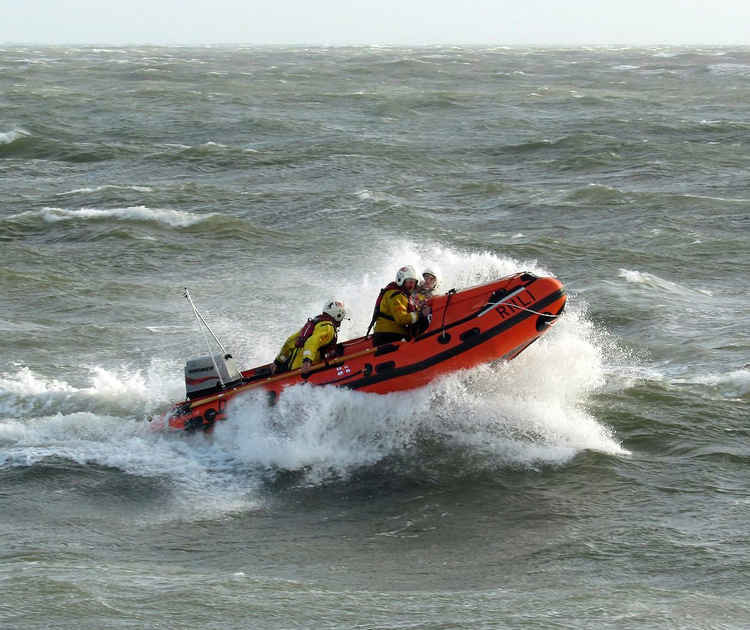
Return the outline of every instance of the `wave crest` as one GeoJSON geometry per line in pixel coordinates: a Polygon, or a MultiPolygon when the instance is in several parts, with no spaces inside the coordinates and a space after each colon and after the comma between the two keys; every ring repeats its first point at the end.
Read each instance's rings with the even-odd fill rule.
{"type": "Polygon", "coordinates": [[[151,222],[179,228],[191,226],[211,218],[214,214],[199,215],[191,212],[171,209],[156,209],[143,206],[132,206],[134,207],[103,209],[93,208],[68,209],[53,207],[46,207],[38,211],[29,211],[9,216],[6,221],[15,221],[39,218],[48,223],[53,223],[69,221],[97,221],[110,220],[144,222],[151,222]]]}
{"type": "Polygon", "coordinates": [[[8,132],[0,132],[0,145],[10,145],[19,140],[30,137],[31,135],[30,133],[24,130],[19,128],[20,129],[14,129],[8,132]]]}

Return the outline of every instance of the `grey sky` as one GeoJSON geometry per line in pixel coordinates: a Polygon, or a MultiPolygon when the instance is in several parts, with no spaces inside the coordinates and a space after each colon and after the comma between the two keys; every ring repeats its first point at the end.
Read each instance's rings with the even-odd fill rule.
{"type": "Polygon", "coordinates": [[[0,43],[65,44],[199,44],[222,43],[262,44],[462,44],[531,45],[578,44],[716,44],[737,45],[750,44],[750,0],[463,0],[291,0],[39,0],[0,0],[0,43]]]}

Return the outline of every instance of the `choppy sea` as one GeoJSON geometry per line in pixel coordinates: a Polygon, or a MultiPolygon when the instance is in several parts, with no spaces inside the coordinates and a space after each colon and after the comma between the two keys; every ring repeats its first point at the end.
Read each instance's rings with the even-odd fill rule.
{"type": "Polygon", "coordinates": [[[3,628],[256,628],[260,629],[743,628],[750,626],[750,305],[750,48],[556,49],[490,48],[94,48],[5,46],[0,51],[0,622],[3,628]],[[207,349],[181,288],[187,286],[215,332],[244,368],[271,360],[281,343],[332,295],[352,310],[341,336],[362,336],[379,289],[406,263],[436,268],[443,292],[522,270],[559,277],[570,295],[566,313],[549,334],[514,361],[455,374],[418,391],[385,396],[303,387],[287,390],[276,406],[249,395],[211,435],[163,435],[144,420],[184,397],[183,364],[207,349]]]}

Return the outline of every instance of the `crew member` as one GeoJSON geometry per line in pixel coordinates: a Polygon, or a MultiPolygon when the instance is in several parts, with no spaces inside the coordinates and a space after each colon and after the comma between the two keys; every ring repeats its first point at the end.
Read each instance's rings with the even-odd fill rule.
{"type": "Polygon", "coordinates": [[[396,275],[396,279],[381,290],[374,309],[370,329],[374,325],[373,344],[379,345],[410,338],[413,334],[417,334],[429,325],[429,307],[425,305],[422,312],[418,311],[411,295],[418,283],[418,278],[413,267],[407,265],[399,269],[396,275]]]}
{"type": "Polygon", "coordinates": [[[437,275],[431,268],[427,268],[422,272],[423,281],[418,284],[413,294],[413,298],[416,306],[419,309],[431,299],[437,284],[437,275]]]}
{"type": "Polygon", "coordinates": [[[321,314],[307,322],[300,330],[289,337],[271,366],[271,374],[278,372],[302,368],[302,374],[308,374],[313,363],[317,363],[335,350],[338,329],[342,321],[346,316],[346,310],[342,301],[330,300],[324,306],[321,314]]]}

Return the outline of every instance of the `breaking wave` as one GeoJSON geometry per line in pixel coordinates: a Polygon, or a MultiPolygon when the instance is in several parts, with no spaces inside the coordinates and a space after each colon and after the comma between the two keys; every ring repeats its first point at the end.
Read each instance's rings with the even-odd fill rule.
{"type": "Polygon", "coordinates": [[[30,136],[31,134],[22,129],[14,129],[8,132],[0,132],[0,145],[9,145],[17,141],[30,136]]]}
{"type": "Polygon", "coordinates": [[[100,192],[108,190],[129,190],[142,193],[153,192],[153,188],[147,186],[125,185],[106,184],[101,186],[79,188],[57,194],[60,196],[64,196],[82,194],[88,194],[100,192]]]}
{"type": "MultiPolygon", "coordinates": [[[[0,466],[36,465],[51,457],[118,468],[129,474],[168,478],[185,504],[199,497],[213,496],[213,510],[230,510],[257,505],[264,480],[282,471],[295,471],[299,483],[316,485],[333,480],[346,480],[363,471],[448,483],[455,478],[493,475],[505,469],[528,470],[565,465],[580,452],[590,450],[617,456],[627,454],[613,433],[585,409],[588,398],[603,388],[614,359],[602,333],[586,317],[583,304],[572,300],[568,311],[546,335],[510,364],[498,363],[452,374],[415,392],[380,395],[304,385],[287,390],[273,407],[259,392],[239,397],[230,405],[228,418],[209,435],[158,434],[143,417],[159,413],[184,396],[182,377],[183,354],[155,359],[141,369],[87,367],[79,384],[41,374],[23,365],[0,376],[0,441],[8,452],[0,466]]],[[[540,274],[548,273],[534,261],[521,262],[489,252],[460,252],[437,244],[391,243],[360,263],[370,271],[358,275],[354,269],[332,280],[349,304],[352,318],[343,333],[344,338],[362,335],[369,321],[372,298],[395,270],[394,259],[421,268],[432,266],[440,277],[440,290],[463,288],[523,269],[540,274]]],[[[284,331],[277,325],[237,333],[235,324],[218,320],[217,329],[232,326],[236,334],[229,347],[241,350],[236,356],[268,361],[284,331]]],[[[305,316],[318,308],[320,288],[313,284],[306,299],[290,301],[286,319],[305,316]]],[[[256,316],[274,321],[277,315],[259,310],[256,316]]]]}
{"type": "Polygon", "coordinates": [[[718,393],[723,397],[729,399],[745,399],[750,398],[750,369],[744,368],[722,373],[717,373],[698,375],[692,378],[681,378],[673,379],[673,383],[677,384],[698,385],[704,386],[718,393]]]}
{"type": "Polygon", "coordinates": [[[711,292],[705,289],[695,290],[662,278],[652,273],[621,268],[618,273],[619,277],[623,278],[629,283],[642,286],[651,289],[657,289],[680,295],[686,293],[701,294],[706,296],[710,296],[711,292]]]}
{"type": "Polygon", "coordinates": [[[19,220],[39,218],[48,223],[71,221],[98,221],[112,219],[121,221],[150,222],[163,224],[172,227],[188,227],[206,220],[216,215],[211,214],[201,215],[185,211],[169,209],[156,209],[143,206],[133,206],[135,207],[105,209],[93,208],[68,209],[52,207],[47,207],[37,211],[28,211],[10,216],[6,220],[19,220]]]}
{"type": "Polygon", "coordinates": [[[215,441],[241,464],[297,470],[305,468],[308,482],[317,483],[329,477],[345,477],[358,470],[395,457],[401,469],[436,469],[438,475],[473,475],[505,468],[534,469],[540,466],[563,465],[584,449],[616,455],[627,454],[610,430],[585,411],[582,402],[604,384],[604,359],[594,340],[580,334],[595,334],[594,329],[575,314],[559,322],[554,332],[538,342],[512,363],[488,365],[450,375],[420,390],[384,396],[301,385],[287,390],[272,408],[261,392],[236,399],[229,409],[229,419],[215,430],[215,441]],[[456,457],[462,461],[463,470],[455,471],[456,457]]]}

